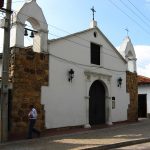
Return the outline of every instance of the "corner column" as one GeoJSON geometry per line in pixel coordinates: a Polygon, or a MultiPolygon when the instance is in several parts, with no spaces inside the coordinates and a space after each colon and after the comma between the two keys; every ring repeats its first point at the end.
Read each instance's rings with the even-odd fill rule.
{"type": "Polygon", "coordinates": [[[106,97],[107,105],[107,109],[106,107],[107,113],[107,119],[106,123],[109,125],[112,125],[112,110],[111,112],[112,108],[112,102],[111,97],[106,96],[108,97],[106,97]]]}
{"type": "Polygon", "coordinates": [[[85,87],[86,85],[85,90],[86,88],[85,94],[85,98],[86,112],[86,122],[84,126],[84,128],[91,128],[91,125],[89,123],[89,97],[90,99],[89,94],[90,80],[90,75],[86,75],[85,82],[85,87]]]}

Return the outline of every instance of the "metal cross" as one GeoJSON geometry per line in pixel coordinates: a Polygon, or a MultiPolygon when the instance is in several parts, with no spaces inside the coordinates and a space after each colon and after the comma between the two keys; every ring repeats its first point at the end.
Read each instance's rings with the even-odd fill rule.
{"type": "Polygon", "coordinates": [[[125,29],[127,33],[127,37],[129,32],[128,28],[125,29]]]}
{"type": "Polygon", "coordinates": [[[93,21],[94,19],[94,14],[96,11],[95,12],[94,5],[91,9],[93,13],[93,21]]]}

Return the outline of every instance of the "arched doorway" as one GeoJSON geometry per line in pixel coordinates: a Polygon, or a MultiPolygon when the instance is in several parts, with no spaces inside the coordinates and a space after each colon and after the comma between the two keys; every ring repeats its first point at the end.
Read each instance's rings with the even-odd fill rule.
{"type": "Polygon", "coordinates": [[[89,103],[89,124],[91,125],[104,124],[105,122],[105,88],[103,84],[98,80],[94,81],[90,88],[89,95],[90,96],[89,103]]]}

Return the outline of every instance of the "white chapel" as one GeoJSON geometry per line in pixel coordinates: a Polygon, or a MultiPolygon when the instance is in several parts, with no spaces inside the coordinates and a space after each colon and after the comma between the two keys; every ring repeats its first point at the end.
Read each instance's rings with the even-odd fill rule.
{"type": "Polygon", "coordinates": [[[131,40],[128,36],[126,36],[118,51],[102,32],[98,27],[97,22],[93,19],[86,30],[71,34],[67,36],[56,39],[48,39],[48,25],[41,9],[35,0],[31,0],[26,2],[14,17],[11,32],[11,41],[12,57],[13,66],[12,69],[12,116],[11,120],[12,124],[11,128],[15,132],[18,127],[22,128],[26,128],[26,120],[14,119],[17,111],[20,111],[18,105],[22,108],[23,112],[27,110],[29,103],[33,103],[39,111],[39,127],[43,126],[45,129],[49,129],[65,127],[80,126],[87,128],[97,125],[104,124],[111,125],[116,122],[127,121],[137,121],[137,97],[136,64],[136,55],[131,40]],[[33,28],[34,35],[32,47],[24,47],[24,31],[27,28],[25,22],[29,21],[33,28]]]}

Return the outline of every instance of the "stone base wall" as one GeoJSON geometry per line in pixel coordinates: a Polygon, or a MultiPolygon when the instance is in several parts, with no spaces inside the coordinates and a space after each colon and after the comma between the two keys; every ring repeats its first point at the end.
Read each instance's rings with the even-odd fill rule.
{"type": "Polygon", "coordinates": [[[44,107],[41,103],[41,86],[45,86],[48,85],[48,81],[49,55],[47,54],[33,52],[32,48],[20,49],[22,48],[12,48],[11,52],[10,67],[10,77],[12,81],[12,103],[11,114],[10,119],[11,125],[10,129],[11,133],[19,133],[26,132],[28,127],[28,117],[29,107],[32,103],[37,109],[38,113],[38,118],[36,123],[36,127],[42,131],[45,127],[45,116],[44,107]]]}
{"type": "Polygon", "coordinates": [[[137,78],[137,74],[135,73],[130,72],[126,72],[127,92],[129,93],[130,99],[130,103],[128,107],[128,121],[137,121],[138,119],[138,89],[137,78]]]}

